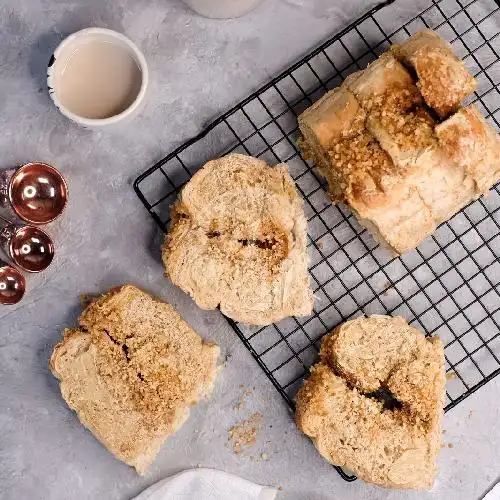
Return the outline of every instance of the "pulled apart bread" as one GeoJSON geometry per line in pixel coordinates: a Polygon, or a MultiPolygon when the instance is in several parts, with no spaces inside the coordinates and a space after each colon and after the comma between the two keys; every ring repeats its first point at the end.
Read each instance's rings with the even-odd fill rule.
{"type": "Polygon", "coordinates": [[[414,248],[435,230],[438,225],[449,218],[469,202],[483,194],[500,178],[500,140],[498,135],[473,106],[460,110],[460,101],[474,90],[475,83],[463,64],[452,52],[450,45],[429,29],[415,35],[403,44],[396,46],[362,71],[350,75],[340,87],[329,92],[299,116],[299,126],[303,137],[299,143],[305,158],[312,159],[329,184],[329,193],[334,203],[345,201],[379,243],[400,254],[414,248]]]}
{"type": "Polygon", "coordinates": [[[194,298],[195,302],[203,309],[214,309],[219,306],[222,313],[236,321],[257,325],[266,325],[292,315],[308,315],[312,312],[313,298],[309,285],[306,247],[307,225],[303,210],[303,203],[288,172],[286,164],[271,167],[261,160],[239,154],[234,154],[209,162],[197,172],[184,188],[172,209],[172,221],[163,249],[163,259],[167,273],[171,280],[194,298]]]}
{"type": "Polygon", "coordinates": [[[132,285],[125,285],[107,293],[89,305],[79,318],[80,327],[76,329],[65,329],[63,340],[55,347],[50,362],[50,370],[59,379],[62,396],[70,407],[76,411],[80,420],[109,451],[122,461],[136,468],[138,473],[143,474],[154,459],[164,441],[182,425],[189,415],[189,407],[212,392],[219,349],[216,345],[204,342],[170,305],[158,301],[132,285]]]}
{"type": "Polygon", "coordinates": [[[387,487],[421,489],[431,488],[436,475],[436,460],[441,444],[441,422],[443,413],[445,380],[443,347],[439,339],[426,337],[417,330],[409,326],[402,317],[373,316],[344,323],[324,339],[320,353],[320,361],[312,367],[311,374],[298,393],[296,400],[296,421],[299,428],[312,439],[320,454],[330,463],[348,468],[364,481],[387,487]]]}
{"type": "Polygon", "coordinates": [[[417,79],[417,85],[425,101],[429,107],[436,111],[439,116],[444,118],[459,109],[461,101],[475,90],[475,80],[468,72],[463,63],[454,55],[451,45],[432,30],[424,30],[417,33],[404,43],[394,45],[391,49],[397,59],[403,62],[408,67],[415,72],[417,79]]]}

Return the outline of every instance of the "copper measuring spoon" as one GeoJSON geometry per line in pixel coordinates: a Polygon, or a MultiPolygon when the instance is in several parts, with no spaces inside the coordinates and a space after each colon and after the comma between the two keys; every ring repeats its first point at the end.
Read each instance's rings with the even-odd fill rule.
{"type": "Polygon", "coordinates": [[[0,171],[0,205],[4,207],[13,215],[31,224],[45,224],[55,220],[63,211],[68,201],[68,190],[66,182],[60,172],[50,165],[39,162],[32,162],[15,169],[0,171]]]}
{"type": "Polygon", "coordinates": [[[1,260],[0,261],[0,305],[13,305],[19,302],[23,298],[26,288],[25,278],[23,276],[18,270],[1,260]]]}
{"type": "Polygon", "coordinates": [[[15,224],[1,216],[0,217],[5,223],[4,227],[0,229],[0,245],[8,258],[9,258],[19,267],[26,272],[35,273],[41,272],[49,266],[54,258],[55,250],[52,239],[48,234],[37,227],[28,225],[15,224]]]}

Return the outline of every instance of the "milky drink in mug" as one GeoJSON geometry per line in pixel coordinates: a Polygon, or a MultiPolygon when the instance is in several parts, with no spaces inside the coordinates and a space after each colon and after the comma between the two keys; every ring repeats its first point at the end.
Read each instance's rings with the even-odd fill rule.
{"type": "Polygon", "coordinates": [[[213,18],[235,18],[244,15],[256,7],[263,0],[183,0],[187,5],[200,14],[206,17],[213,18]]]}

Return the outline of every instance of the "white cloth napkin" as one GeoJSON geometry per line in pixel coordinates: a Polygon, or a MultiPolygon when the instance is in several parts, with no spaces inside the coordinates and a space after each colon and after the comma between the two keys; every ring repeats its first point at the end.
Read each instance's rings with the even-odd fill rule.
{"type": "Polygon", "coordinates": [[[184,471],[173,476],[159,481],[138,495],[134,500],[254,500],[272,500],[276,497],[277,489],[256,484],[225,472],[206,468],[199,468],[184,471]]]}
{"type": "Polygon", "coordinates": [[[495,484],[488,493],[484,496],[482,500],[500,500],[500,482],[496,484],[495,484]]]}

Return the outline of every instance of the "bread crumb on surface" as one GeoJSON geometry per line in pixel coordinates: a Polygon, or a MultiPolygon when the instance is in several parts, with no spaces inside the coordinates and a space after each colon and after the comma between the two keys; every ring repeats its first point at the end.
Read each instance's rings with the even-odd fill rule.
{"type": "Polygon", "coordinates": [[[246,398],[253,392],[250,388],[246,388],[245,389],[243,385],[240,385],[240,388],[244,388],[243,392],[242,393],[239,397],[236,403],[234,404],[233,409],[236,410],[240,410],[245,408],[246,398]]]}
{"type": "Polygon", "coordinates": [[[254,412],[248,419],[240,421],[230,428],[228,432],[228,441],[231,445],[234,453],[238,455],[242,453],[247,448],[252,446],[256,441],[263,424],[263,415],[259,412],[254,412]]]}
{"type": "Polygon", "coordinates": [[[451,380],[455,379],[457,376],[455,372],[453,371],[451,371],[446,373],[446,378],[448,381],[451,380]]]}

